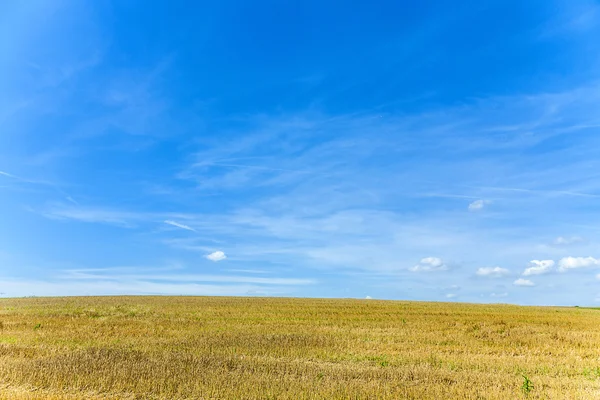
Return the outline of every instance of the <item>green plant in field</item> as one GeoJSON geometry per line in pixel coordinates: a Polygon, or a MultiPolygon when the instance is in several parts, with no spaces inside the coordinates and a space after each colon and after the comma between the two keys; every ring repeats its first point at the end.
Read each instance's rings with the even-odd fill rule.
{"type": "Polygon", "coordinates": [[[595,367],[597,368],[588,368],[584,369],[583,374],[586,377],[590,379],[593,379],[600,378],[600,367],[595,367]]]}
{"type": "Polygon", "coordinates": [[[389,362],[385,356],[371,356],[373,357],[368,357],[368,359],[377,363],[377,365],[382,366],[380,367],[385,367],[389,366],[389,362]]]}
{"type": "Polygon", "coordinates": [[[458,369],[458,365],[455,363],[451,361],[447,363],[448,368],[452,371],[457,371],[458,369]]]}
{"type": "Polygon", "coordinates": [[[35,325],[33,329],[36,330],[41,329],[42,325],[39,323],[35,325]]]}
{"type": "Polygon", "coordinates": [[[523,379],[523,383],[522,384],[521,389],[525,395],[529,395],[529,394],[534,388],[534,386],[530,379],[525,375],[522,375],[523,379]]]}
{"type": "Polygon", "coordinates": [[[0,344],[14,344],[17,342],[17,338],[16,337],[6,336],[0,336],[0,344]]]}

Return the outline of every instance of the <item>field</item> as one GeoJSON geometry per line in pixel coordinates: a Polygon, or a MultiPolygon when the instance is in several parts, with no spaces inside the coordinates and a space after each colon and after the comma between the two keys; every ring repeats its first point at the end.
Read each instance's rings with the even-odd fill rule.
{"type": "Polygon", "coordinates": [[[50,298],[0,299],[0,399],[450,399],[600,399],[600,310],[572,308],[350,300],[186,297],[91,297],[87,298],[50,298]]]}

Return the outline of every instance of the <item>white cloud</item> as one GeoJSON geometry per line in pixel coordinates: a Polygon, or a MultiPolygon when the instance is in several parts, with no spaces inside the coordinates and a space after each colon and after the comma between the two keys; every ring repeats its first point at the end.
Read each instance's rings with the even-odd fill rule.
{"type": "Polygon", "coordinates": [[[497,278],[506,276],[510,274],[510,271],[507,269],[499,267],[481,267],[483,268],[479,268],[476,272],[476,275],[484,277],[488,277],[497,278]]]}
{"type": "Polygon", "coordinates": [[[482,199],[474,201],[468,205],[468,210],[473,212],[476,211],[482,210],[485,206],[485,205],[490,204],[490,201],[488,200],[480,200],[482,199]]]}
{"type": "Polygon", "coordinates": [[[269,272],[265,270],[247,269],[229,269],[225,271],[232,272],[240,273],[253,274],[265,274],[269,272]]]}
{"type": "Polygon", "coordinates": [[[81,205],[74,199],[74,198],[70,196],[66,196],[65,199],[71,203],[77,206],[81,205]]]}
{"type": "Polygon", "coordinates": [[[443,260],[437,257],[427,257],[420,260],[418,264],[410,268],[410,271],[417,272],[422,272],[443,271],[448,270],[448,265],[444,264],[443,260]]]}
{"type": "Polygon", "coordinates": [[[530,263],[530,267],[526,268],[523,274],[524,276],[539,275],[544,274],[550,272],[553,268],[556,263],[552,260],[531,260],[530,263]]]}
{"type": "Polygon", "coordinates": [[[19,178],[13,175],[3,171],[0,171],[0,175],[15,179],[19,179],[19,178]]]}
{"type": "Polygon", "coordinates": [[[372,297],[367,295],[365,298],[365,299],[370,300],[372,299],[372,297]]]}
{"type": "Polygon", "coordinates": [[[95,273],[86,273],[84,269],[76,272],[69,272],[60,279],[76,281],[119,281],[123,282],[160,281],[179,282],[192,283],[205,282],[230,284],[235,283],[249,283],[261,285],[309,285],[316,282],[311,279],[245,276],[235,275],[215,275],[193,274],[178,274],[174,273],[168,274],[117,274],[95,273]]]}
{"type": "Polygon", "coordinates": [[[4,176],[8,178],[25,183],[34,184],[44,185],[49,186],[54,186],[58,191],[62,192],[61,190],[56,187],[57,186],[47,181],[43,181],[37,180],[27,179],[4,171],[0,171],[0,176],[4,176]]]}
{"type": "Polygon", "coordinates": [[[574,269],[585,268],[591,267],[600,266],[600,260],[592,257],[564,257],[559,262],[559,271],[563,272],[574,269]]]}
{"type": "MultiPolygon", "coordinates": [[[[65,296],[65,294],[72,296],[107,295],[119,295],[132,294],[147,295],[151,294],[170,295],[206,295],[211,296],[216,295],[243,296],[252,291],[268,291],[268,294],[281,294],[284,289],[278,286],[266,289],[264,285],[247,283],[237,284],[223,283],[209,284],[174,282],[153,282],[141,280],[132,281],[116,280],[101,280],[79,281],[75,283],[71,280],[46,281],[26,280],[16,280],[0,279],[0,287],[8,288],[6,295],[11,296],[65,296]]],[[[283,292],[291,295],[294,292],[283,292]]]]}
{"type": "Polygon", "coordinates": [[[194,229],[189,226],[179,223],[175,221],[169,220],[165,220],[164,223],[167,224],[183,229],[196,232],[195,231],[195,229],[194,229]]]}
{"type": "Polygon", "coordinates": [[[215,262],[221,261],[227,258],[224,252],[220,251],[216,251],[214,252],[209,254],[204,257],[207,258],[207,259],[215,262]]]}
{"type": "Polygon", "coordinates": [[[555,239],[554,238],[553,244],[557,246],[566,246],[577,243],[583,242],[585,240],[581,237],[577,236],[565,237],[560,236],[555,239]]]}
{"type": "Polygon", "coordinates": [[[449,299],[456,298],[457,296],[457,294],[451,293],[448,294],[447,293],[445,297],[449,299]]]}
{"type": "Polygon", "coordinates": [[[91,223],[100,223],[120,226],[128,228],[134,227],[132,221],[141,219],[141,214],[99,209],[85,208],[64,208],[62,209],[56,209],[43,214],[45,217],[56,219],[65,219],[91,223]]]}
{"type": "Polygon", "coordinates": [[[508,293],[506,292],[502,292],[504,293],[492,293],[491,292],[490,297],[497,298],[503,298],[508,296],[508,293]]]}
{"type": "Polygon", "coordinates": [[[516,280],[512,283],[516,286],[522,286],[531,287],[536,285],[531,281],[526,279],[520,278],[516,280]]]}

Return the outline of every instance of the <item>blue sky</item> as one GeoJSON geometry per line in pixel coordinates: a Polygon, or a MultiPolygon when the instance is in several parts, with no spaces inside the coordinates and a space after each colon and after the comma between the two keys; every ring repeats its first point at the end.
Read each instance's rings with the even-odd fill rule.
{"type": "Polygon", "coordinates": [[[594,305],[600,300],[600,2],[583,0],[505,1],[466,3],[451,1],[328,2],[228,1],[214,2],[58,1],[2,2],[0,9],[0,290],[1,296],[124,294],[307,296],[541,304],[594,305]]]}

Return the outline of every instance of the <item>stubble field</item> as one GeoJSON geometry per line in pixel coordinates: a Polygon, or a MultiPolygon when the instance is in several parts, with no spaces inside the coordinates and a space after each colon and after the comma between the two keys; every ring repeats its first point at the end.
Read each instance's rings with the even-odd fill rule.
{"type": "Polygon", "coordinates": [[[572,308],[349,300],[251,298],[171,297],[88,297],[84,298],[50,298],[0,299],[0,399],[453,399],[600,399],[600,310],[572,308]]]}

